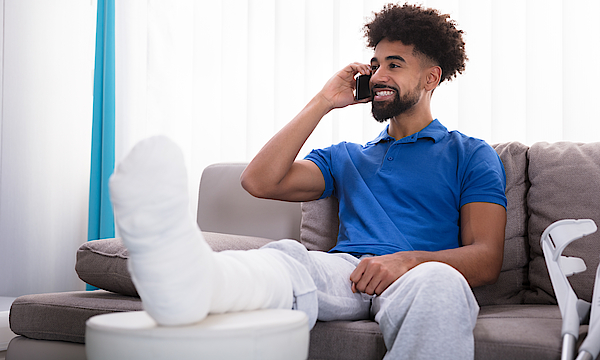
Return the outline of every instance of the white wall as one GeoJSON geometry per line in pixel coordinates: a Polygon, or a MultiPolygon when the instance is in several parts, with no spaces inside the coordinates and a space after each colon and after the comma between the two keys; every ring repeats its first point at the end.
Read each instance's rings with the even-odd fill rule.
{"type": "Polygon", "coordinates": [[[87,226],[90,153],[96,4],[96,0],[0,0],[3,7],[2,99],[0,141],[0,296],[19,296],[24,294],[76,290],[85,288],[74,271],[76,249],[87,239],[87,226]]]}

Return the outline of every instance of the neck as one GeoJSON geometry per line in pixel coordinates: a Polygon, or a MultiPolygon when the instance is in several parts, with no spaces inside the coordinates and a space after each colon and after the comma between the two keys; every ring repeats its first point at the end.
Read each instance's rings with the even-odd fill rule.
{"type": "Polygon", "coordinates": [[[397,140],[416,133],[428,126],[432,121],[434,120],[428,107],[426,111],[422,111],[414,113],[407,112],[407,113],[396,116],[390,120],[390,125],[388,129],[388,134],[397,140]]]}

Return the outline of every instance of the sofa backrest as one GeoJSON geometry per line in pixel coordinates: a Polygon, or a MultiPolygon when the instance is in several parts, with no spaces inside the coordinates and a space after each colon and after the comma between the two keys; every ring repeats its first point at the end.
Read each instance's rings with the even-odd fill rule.
{"type": "Polygon", "coordinates": [[[301,211],[300,204],[255,198],[246,192],[241,186],[240,177],[247,164],[243,163],[221,163],[208,166],[203,172],[200,183],[199,192],[197,220],[199,227],[204,231],[211,232],[260,237],[277,240],[282,239],[300,239],[300,227],[301,211]]]}

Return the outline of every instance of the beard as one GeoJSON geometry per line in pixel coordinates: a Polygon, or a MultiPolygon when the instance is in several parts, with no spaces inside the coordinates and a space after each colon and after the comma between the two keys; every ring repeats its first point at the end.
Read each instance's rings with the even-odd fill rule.
{"type": "MultiPolygon", "coordinates": [[[[383,101],[372,101],[372,115],[378,122],[382,123],[396,116],[403,114],[419,102],[420,98],[419,89],[422,85],[420,84],[412,90],[400,97],[398,89],[394,88],[395,92],[395,97],[391,102],[383,101]]],[[[372,90],[373,93],[376,88],[376,86],[372,90]]],[[[373,98],[374,94],[372,94],[373,98]]]]}

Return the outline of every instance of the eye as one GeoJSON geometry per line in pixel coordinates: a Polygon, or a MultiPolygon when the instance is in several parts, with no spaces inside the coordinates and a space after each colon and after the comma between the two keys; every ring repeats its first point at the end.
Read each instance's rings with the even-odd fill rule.
{"type": "Polygon", "coordinates": [[[401,68],[401,67],[400,65],[395,63],[391,63],[390,66],[390,68],[401,68]]]}
{"type": "Polygon", "coordinates": [[[378,70],[377,69],[379,68],[379,65],[371,65],[371,69],[373,73],[374,72],[378,70]]]}

